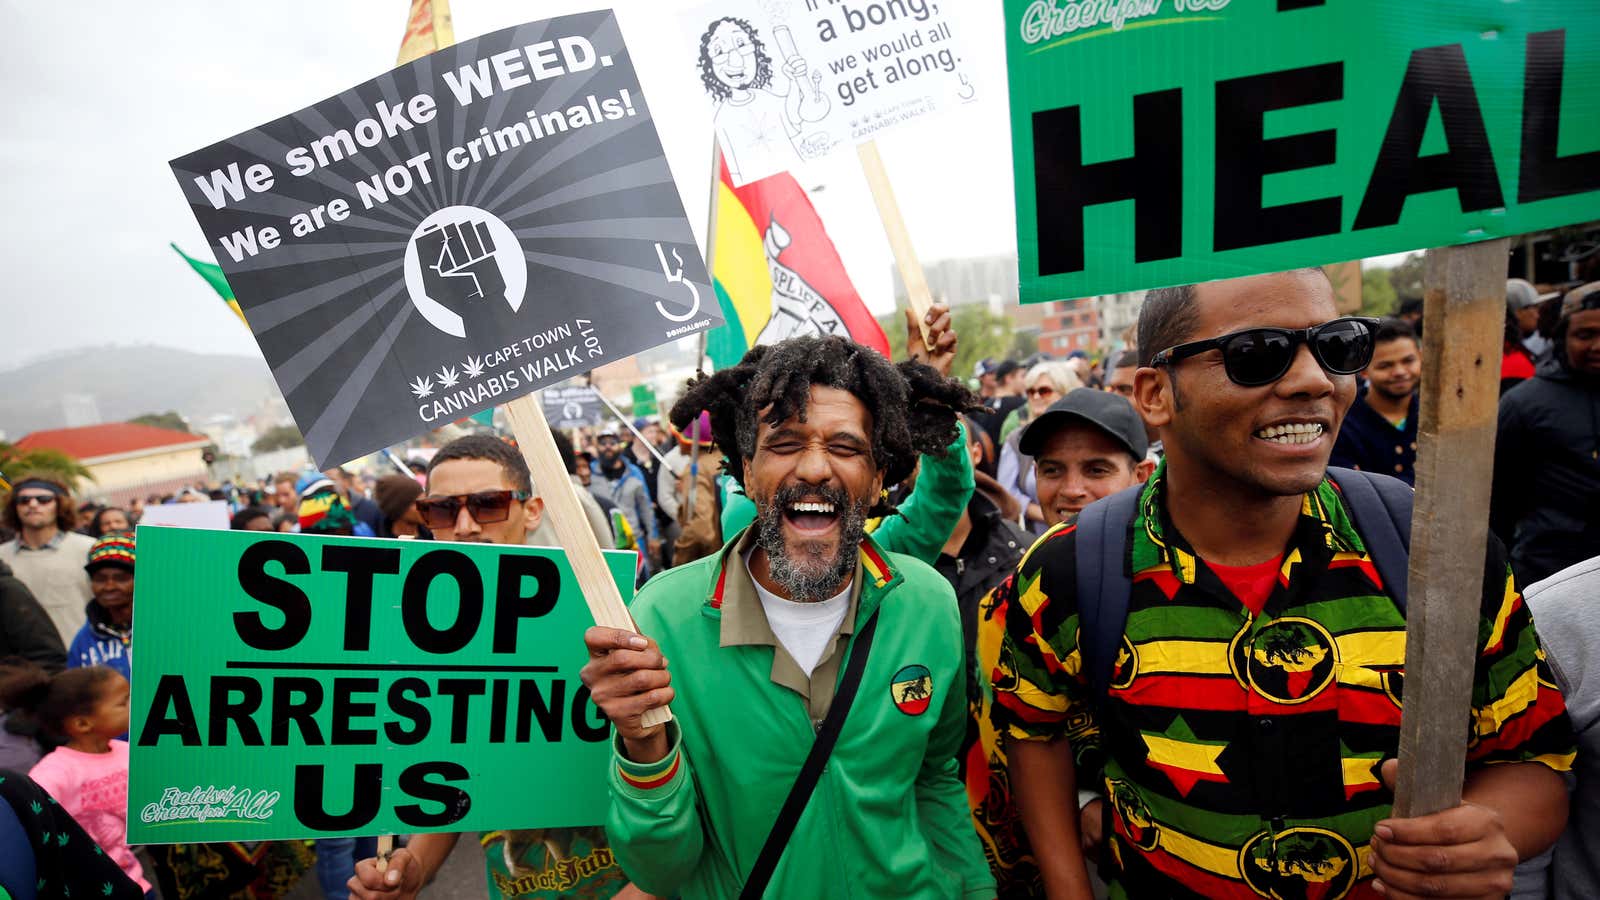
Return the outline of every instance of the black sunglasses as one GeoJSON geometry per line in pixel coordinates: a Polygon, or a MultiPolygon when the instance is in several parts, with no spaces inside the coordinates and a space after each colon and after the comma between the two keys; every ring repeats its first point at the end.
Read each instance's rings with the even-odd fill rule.
{"type": "Polygon", "coordinates": [[[530,496],[527,492],[508,490],[495,490],[462,495],[418,498],[415,502],[415,506],[427,526],[432,529],[445,529],[454,527],[463,505],[478,524],[492,524],[507,520],[513,500],[526,501],[530,496]]]}
{"type": "Polygon", "coordinates": [[[1237,385],[1251,387],[1269,384],[1281,378],[1291,368],[1299,345],[1305,343],[1320,366],[1330,374],[1349,375],[1362,371],[1370,363],[1375,347],[1373,338],[1379,319],[1367,317],[1344,317],[1304,329],[1265,327],[1242,330],[1210,339],[1181,344],[1159,352],[1152,358],[1151,366],[1170,366],[1179,360],[1215,349],[1221,351],[1226,375],[1237,385]]]}

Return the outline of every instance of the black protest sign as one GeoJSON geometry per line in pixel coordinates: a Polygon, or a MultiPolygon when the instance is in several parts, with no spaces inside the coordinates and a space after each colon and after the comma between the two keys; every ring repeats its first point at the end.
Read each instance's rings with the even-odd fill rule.
{"type": "Polygon", "coordinates": [[[584,385],[548,388],[540,392],[540,396],[545,417],[552,427],[565,429],[598,425],[604,418],[605,408],[595,388],[584,385]]]}
{"type": "Polygon", "coordinates": [[[455,45],[300,111],[174,161],[171,165],[314,456],[321,466],[345,461],[678,337],[716,327],[722,320],[642,91],[612,12],[599,11],[529,23],[455,45]]]}

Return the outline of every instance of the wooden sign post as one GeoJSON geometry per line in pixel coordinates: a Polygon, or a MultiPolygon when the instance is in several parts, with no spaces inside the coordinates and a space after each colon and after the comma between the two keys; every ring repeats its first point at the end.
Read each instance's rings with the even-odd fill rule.
{"type": "Polygon", "coordinates": [[[1408,581],[1407,645],[1395,815],[1405,817],[1420,816],[1456,806],[1461,800],[1477,645],[1497,417],[1499,366],[1504,330],[1508,240],[1498,240],[1429,250],[1426,255],[1419,441],[1408,581]]]}
{"type": "MultiPolygon", "coordinates": [[[[511,428],[545,506],[545,512],[570,563],[596,625],[638,631],[621,598],[562,461],[536,394],[528,394],[503,404],[511,428]]],[[[671,715],[667,708],[647,711],[640,723],[649,726],[670,721],[671,715]]]]}
{"type": "Polygon", "coordinates": [[[908,302],[915,315],[924,343],[931,351],[926,315],[932,304],[931,294],[877,147],[876,140],[858,145],[857,149],[862,168],[877,207],[900,273],[907,290],[908,302]]]}

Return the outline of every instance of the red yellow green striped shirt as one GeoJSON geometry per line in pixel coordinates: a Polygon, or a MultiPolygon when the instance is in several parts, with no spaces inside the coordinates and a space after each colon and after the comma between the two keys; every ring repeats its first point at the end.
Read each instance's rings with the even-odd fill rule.
{"type": "MultiPolygon", "coordinates": [[[[1074,529],[1064,525],[1041,538],[997,596],[995,615],[1006,631],[992,669],[994,724],[1010,741],[1070,737],[1083,783],[1105,790],[1112,825],[1106,860],[1114,897],[1374,897],[1368,855],[1372,826],[1391,812],[1392,796],[1378,780],[1377,765],[1397,752],[1403,689],[1405,617],[1388,596],[1335,487],[1328,480],[1306,495],[1275,586],[1259,616],[1243,607],[1172,526],[1163,502],[1164,470],[1158,472],[1142,495],[1130,550],[1134,580],[1127,621],[1105,703],[1092,713],[1078,642],[1074,529]]],[[[1485,567],[1468,766],[1532,760],[1566,772],[1575,753],[1574,737],[1523,600],[1513,584],[1503,547],[1491,536],[1485,567]]]]}

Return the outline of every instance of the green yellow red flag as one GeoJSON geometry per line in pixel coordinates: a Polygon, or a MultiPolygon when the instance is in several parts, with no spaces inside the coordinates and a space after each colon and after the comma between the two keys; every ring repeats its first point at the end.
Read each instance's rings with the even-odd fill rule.
{"type": "Polygon", "coordinates": [[[715,289],[726,324],[708,333],[707,353],[717,370],[736,364],[750,347],[804,334],[839,334],[889,355],[888,340],[855,288],[810,199],[791,174],[782,173],[735,188],[725,163],[719,174],[713,260],[715,289]]]}

